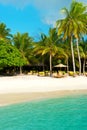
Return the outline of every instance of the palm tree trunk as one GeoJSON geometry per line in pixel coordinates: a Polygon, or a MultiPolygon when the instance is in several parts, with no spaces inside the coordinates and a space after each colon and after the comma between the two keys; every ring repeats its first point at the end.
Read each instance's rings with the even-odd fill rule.
{"type": "Polygon", "coordinates": [[[70,40],[71,44],[71,48],[72,58],[73,67],[74,75],[76,73],[75,64],[74,52],[73,48],[72,37],[71,35],[71,42],[70,40]]]}
{"type": "Polygon", "coordinates": [[[85,59],[84,57],[83,66],[83,74],[85,74],[85,59]]]}
{"type": "Polygon", "coordinates": [[[77,49],[78,56],[79,64],[79,75],[81,75],[81,61],[79,49],[78,42],[78,37],[76,41],[77,49]]]}
{"type": "Polygon", "coordinates": [[[20,76],[22,73],[22,67],[20,65],[20,76]]]}
{"type": "Polygon", "coordinates": [[[44,61],[44,56],[42,60],[43,68],[43,72],[45,72],[45,68],[44,61]]]}
{"type": "Polygon", "coordinates": [[[52,77],[52,54],[50,52],[50,77],[52,77]]]}
{"type": "Polygon", "coordinates": [[[69,70],[68,61],[68,57],[67,59],[67,74],[69,70]]]}

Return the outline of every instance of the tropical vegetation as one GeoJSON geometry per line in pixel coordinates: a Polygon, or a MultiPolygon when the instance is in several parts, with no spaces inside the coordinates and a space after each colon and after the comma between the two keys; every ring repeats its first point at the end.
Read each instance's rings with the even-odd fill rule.
{"type": "Polygon", "coordinates": [[[69,38],[70,40],[71,50],[72,54],[73,68],[74,74],[76,70],[75,67],[75,63],[74,52],[73,47],[73,43],[74,41],[77,47],[77,51],[79,62],[79,72],[81,75],[81,60],[80,56],[79,47],[78,43],[80,39],[83,35],[84,34],[86,34],[87,32],[87,6],[85,6],[81,3],[79,3],[75,1],[74,0],[71,4],[69,11],[67,8],[63,8],[62,11],[65,15],[65,18],[61,20],[59,20],[57,21],[58,31],[58,35],[63,34],[63,39],[65,39],[69,38]]]}
{"type": "Polygon", "coordinates": [[[27,71],[27,73],[31,71],[41,71],[43,70],[44,72],[48,71],[50,72],[50,76],[52,76],[52,72],[56,69],[53,67],[57,64],[62,63],[67,65],[67,73],[69,70],[71,74],[73,70],[74,76],[78,71],[79,75],[84,74],[87,70],[87,6],[80,2],[78,2],[74,0],[71,4],[69,9],[65,8],[62,9],[62,13],[66,16],[62,19],[58,19],[56,22],[56,27],[54,28],[49,28],[49,30],[48,34],[41,33],[39,41],[35,41],[34,37],[31,37],[27,32],[23,33],[18,32],[15,34],[11,34],[11,29],[7,28],[6,24],[2,22],[1,24],[0,22],[0,73],[14,73],[12,74],[18,73],[22,73],[27,71]]]}

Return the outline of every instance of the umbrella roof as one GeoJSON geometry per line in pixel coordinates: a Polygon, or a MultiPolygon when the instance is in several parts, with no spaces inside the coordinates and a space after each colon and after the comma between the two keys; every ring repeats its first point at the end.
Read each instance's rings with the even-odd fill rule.
{"type": "Polygon", "coordinates": [[[55,65],[54,67],[67,67],[67,65],[61,64],[57,64],[59,65],[55,65]]]}

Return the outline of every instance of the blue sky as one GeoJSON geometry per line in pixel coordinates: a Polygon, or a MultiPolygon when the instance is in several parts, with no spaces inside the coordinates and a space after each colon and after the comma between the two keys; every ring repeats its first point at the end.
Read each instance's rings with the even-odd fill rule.
{"type": "MultiPolygon", "coordinates": [[[[23,33],[27,32],[32,36],[36,38],[38,38],[40,33],[42,32],[47,33],[50,26],[54,26],[56,20],[62,17],[61,11],[60,13],[61,8],[65,7],[69,7],[70,4],[72,0],[0,0],[0,22],[4,22],[7,26],[7,27],[11,29],[11,33],[14,34],[17,32],[23,33]]],[[[87,4],[87,0],[77,0],[83,2],[86,4],[87,4]]]]}

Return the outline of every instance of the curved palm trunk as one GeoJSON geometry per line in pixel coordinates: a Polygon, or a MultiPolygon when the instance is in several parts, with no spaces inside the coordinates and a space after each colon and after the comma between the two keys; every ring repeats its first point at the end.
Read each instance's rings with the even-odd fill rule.
{"type": "Polygon", "coordinates": [[[76,41],[77,49],[78,56],[79,64],[79,75],[81,75],[81,61],[79,49],[78,42],[78,37],[76,41]]]}
{"type": "Polygon", "coordinates": [[[52,77],[52,54],[50,52],[50,77],[52,77]]]}
{"type": "Polygon", "coordinates": [[[72,58],[73,67],[74,75],[76,73],[75,64],[74,52],[73,48],[72,37],[71,38],[71,42],[70,40],[71,44],[71,48],[72,58]]]}

